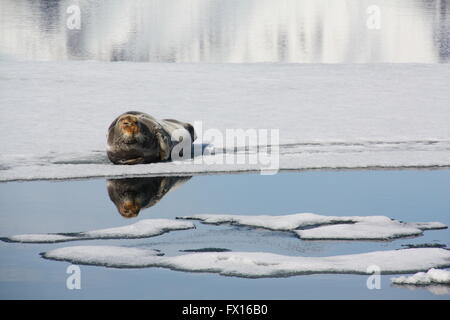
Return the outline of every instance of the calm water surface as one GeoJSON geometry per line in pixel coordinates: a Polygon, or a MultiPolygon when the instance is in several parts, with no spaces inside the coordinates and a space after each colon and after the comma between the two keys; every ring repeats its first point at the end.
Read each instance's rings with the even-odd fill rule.
{"type": "Polygon", "coordinates": [[[289,62],[312,63],[433,62],[450,62],[450,0],[266,0],[195,0],[185,1],[150,0],[146,1],[120,0],[97,1],[91,0],[76,1],[70,0],[53,1],[47,0],[1,0],[0,5],[0,59],[54,60],[87,59],[110,61],[193,62],[289,62]]]}
{"type": "MultiPolygon", "coordinates": [[[[124,218],[117,210],[118,201],[111,189],[107,190],[107,182],[101,179],[78,181],[50,182],[13,182],[0,184],[0,236],[29,233],[76,232],[126,225],[147,218],[170,218],[201,213],[262,214],[278,215],[302,212],[311,212],[327,215],[384,215],[404,221],[439,221],[450,226],[450,170],[412,171],[364,171],[281,173],[273,176],[261,176],[256,174],[197,176],[176,181],[172,178],[141,178],[129,191],[145,206],[135,218],[124,218]]],[[[82,290],[66,290],[67,263],[45,260],[38,254],[56,248],[77,245],[116,245],[158,249],[167,255],[180,255],[180,251],[213,247],[237,251],[261,251],[289,255],[324,256],[403,248],[401,245],[431,243],[450,246],[450,236],[448,230],[427,231],[420,237],[387,241],[305,241],[286,233],[227,225],[215,226],[195,222],[197,229],[171,232],[156,237],[144,239],[78,241],[55,244],[21,244],[0,242],[0,298],[65,298],[202,299],[292,299],[327,298],[380,299],[401,298],[448,299],[450,294],[436,295],[424,288],[409,289],[392,287],[388,276],[382,276],[382,290],[367,290],[365,275],[309,275],[269,279],[247,279],[221,276],[214,274],[181,272],[157,268],[135,269],[114,269],[92,266],[81,266],[82,290]]],[[[131,183],[123,179],[120,184],[131,183]]]]}

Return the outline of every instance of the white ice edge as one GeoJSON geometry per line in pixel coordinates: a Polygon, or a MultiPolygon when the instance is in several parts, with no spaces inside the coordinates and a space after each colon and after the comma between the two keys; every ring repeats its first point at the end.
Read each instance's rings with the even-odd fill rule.
{"type": "Polygon", "coordinates": [[[368,274],[374,272],[370,267],[377,266],[383,274],[408,273],[435,268],[450,266],[450,251],[438,248],[420,248],[370,252],[368,253],[321,257],[288,256],[270,253],[256,252],[218,252],[194,253],[175,256],[156,256],[153,250],[108,246],[78,246],[55,249],[44,253],[41,255],[47,259],[67,261],[72,263],[124,268],[134,268],[161,267],[183,271],[216,273],[229,276],[250,277],[276,277],[315,273],[345,273],[368,274]]]}
{"type": "Polygon", "coordinates": [[[432,268],[426,272],[419,272],[411,276],[403,276],[399,277],[391,278],[392,284],[403,285],[421,285],[442,284],[446,284],[450,285],[450,271],[432,268]]]}
{"type": "Polygon", "coordinates": [[[46,243],[95,239],[117,239],[136,238],[151,237],[159,235],[169,231],[182,230],[195,228],[195,225],[189,222],[176,220],[164,219],[143,219],[133,224],[125,226],[89,231],[76,233],[68,235],[64,234],[28,234],[16,235],[4,238],[7,241],[11,242],[34,243],[46,243]]]}
{"type": "Polygon", "coordinates": [[[424,230],[443,229],[448,227],[440,222],[430,222],[410,223],[397,221],[385,216],[325,216],[312,213],[299,213],[297,214],[275,216],[265,215],[254,216],[238,215],[202,214],[180,217],[182,219],[190,219],[199,220],[205,223],[211,223],[216,224],[229,223],[237,225],[266,228],[266,229],[284,231],[291,231],[298,235],[301,239],[310,240],[316,239],[351,240],[385,240],[403,237],[421,235],[424,230]],[[299,230],[296,229],[308,227],[307,229],[299,230]]]}
{"type": "MultiPolygon", "coordinates": [[[[59,162],[54,154],[25,154],[0,156],[0,182],[63,179],[97,178],[101,177],[114,178],[129,176],[178,175],[196,175],[207,174],[230,173],[260,172],[264,174],[273,174],[279,171],[300,170],[372,169],[381,168],[407,169],[412,168],[422,169],[431,168],[450,168],[450,155],[449,151],[433,150],[413,150],[415,142],[410,141],[411,149],[401,149],[385,151],[381,148],[377,151],[369,150],[361,150],[335,151],[327,147],[326,143],[321,147],[322,151],[314,152],[303,152],[301,148],[290,153],[283,153],[284,146],[280,146],[279,165],[263,165],[259,163],[233,164],[220,163],[222,155],[212,155],[202,156],[202,163],[197,163],[193,160],[174,162],[146,164],[130,166],[113,165],[107,160],[105,152],[94,151],[90,152],[81,152],[67,156],[66,160],[59,162]],[[90,160],[94,154],[101,154],[100,159],[90,160]]],[[[442,141],[438,144],[446,144],[450,149],[450,141],[442,141]]]]}

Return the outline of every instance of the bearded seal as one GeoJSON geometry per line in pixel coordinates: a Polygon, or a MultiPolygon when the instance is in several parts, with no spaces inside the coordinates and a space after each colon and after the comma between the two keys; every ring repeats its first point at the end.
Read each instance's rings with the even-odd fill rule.
{"type": "Polygon", "coordinates": [[[152,207],[162,199],[168,192],[177,188],[191,178],[190,176],[182,177],[172,176],[168,177],[130,178],[124,179],[112,179],[107,181],[107,188],[109,197],[114,204],[121,215],[126,218],[130,218],[137,217],[141,209],[152,207]]]}
{"type": "Polygon", "coordinates": [[[197,138],[193,127],[191,124],[172,119],[164,119],[160,121],[145,113],[136,111],[129,111],[117,117],[109,126],[107,138],[107,155],[111,162],[115,164],[126,164],[130,165],[135,164],[150,163],[170,160],[173,147],[183,140],[183,137],[177,138],[171,135],[176,130],[185,130],[186,136],[191,138],[191,143],[197,138]]]}

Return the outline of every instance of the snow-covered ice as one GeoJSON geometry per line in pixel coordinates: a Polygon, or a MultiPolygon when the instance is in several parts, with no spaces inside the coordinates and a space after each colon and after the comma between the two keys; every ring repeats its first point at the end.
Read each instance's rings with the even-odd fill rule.
{"type": "MultiPolygon", "coordinates": [[[[260,164],[208,164],[191,161],[127,166],[117,166],[110,164],[105,154],[106,130],[116,116],[128,110],[140,110],[159,118],[174,118],[189,122],[202,121],[202,128],[196,127],[198,132],[214,128],[223,132],[227,129],[280,129],[280,152],[279,165],[282,170],[360,168],[450,167],[450,92],[448,88],[450,64],[402,64],[341,65],[263,64],[208,64],[106,63],[89,61],[51,62],[24,62],[2,61],[0,65],[0,138],[2,149],[0,157],[0,181],[178,174],[196,174],[221,172],[258,171],[266,167],[260,164]]],[[[219,160],[224,156],[224,149],[206,138],[203,142],[214,155],[206,155],[202,159],[219,160]]],[[[246,153],[256,152],[251,148],[246,153]]]]}
{"type": "Polygon", "coordinates": [[[377,265],[383,274],[408,273],[435,268],[450,266],[450,250],[435,248],[425,248],[379,251],[357,254],[321,257],[288,256],[270,253],[256,252],[211,252],[193,253],[174,256],[156,256],[154,250],[118,247],[88,246],[76,246],[56,249],[43,253],[43,257],[47,259],[69,261],[70,263],[132,268],[160,267],[184,271],[218,273],[222,275],[245,277],[277,277],[316,273],[349,273],[366,274],[371,273],[369,266],[377,265]]]}
{"type": "Polygon", "coordinates": [[[70,241],[84,239],[80,236],[71,236],[60,234],[22,234],[20,235],[16,235],[9,237],[0,238],[2,240],[8,242],[12,242],[33,243],[52,243],[70,241]]]}
{"type": "Polygon", "coordinates": [[[176,220],[164,219],[144,219],[130,225],[124,226],[76,233],[66,234],[28,234],[16,235],[4,238],[2,240],[10,242],[35,243],[49,243],[81,240],[104,239],[122,239],[141,238],[157,236],[170,231],[191,229],[196,227],[195,225],[189,222],[176,220]]]}
{"type": "Polygon", "coordinates": [[[315,228],[303,230],[297,230],[293,231],[302,239],[327,239],[350,240],[360,239],[375,240],[393,239],[396,238],[421,235],[424,230],[430,230],[447,228],[444,224],[436,222],[424,223],[409,223],[401,222],[382,216],[370,216],[368,217],[355,217],[355,223],[347,224],[338,224],[322,226],[315,228]]]}
{"type": "Polygon", "coordinates": [[[85,264],[100,265],[111,267],[138,267],[147,263],[148,261],[157,257],[162,254],[158,250],[148,249],[143,249],[130,247],[108,246],[73,246],[71,247],[56,249],[42,255],[48,259],[69,260],[69,255],[71,260],[85,264]]]}
{"type": "Polygon", "coordinates": [[[271,215],[242,215],[220,214],[198,214],[189,216],[177,217],[180,219],[188,219],[199,220],[205,223],[215,224],[228,223],[239,225],[258,227],[264,228],[272,230],[289,231],[302,227],[334,223],[350,223],[354,222],[353,217],[325,216],[312,213],[297,213],[299,214],[281,215],[277,216],[271,215]]]}
{"type": "Polygon", "coordinates": [[[262,215],[253,216],[239,215],[199,214],[190,216],[178,217],[182,219],[190,219],[199,220],[205,223],[219,224],[224,223],[247,226],[264,228],[272,230],[289,231],[296,233],[302,239],[364,240],[384,240],[402,237],[421,235],[424,230],[443,229],[447,228],[447,225],[437,222],[430,222],[410,223],[397,221],[385,216],[327,216],[310,213],[297,213],[299,214],[283,215],[278,216],[262,215]]]}
{"type": "Polygon", "coordinates": [[[392,278],[391,280],[393,284],[416,285],[442,284],[446,284],[450,285],[450,271],[432,268],[426,272],[419,272],[411,276],[404,276],[392,278]]]}

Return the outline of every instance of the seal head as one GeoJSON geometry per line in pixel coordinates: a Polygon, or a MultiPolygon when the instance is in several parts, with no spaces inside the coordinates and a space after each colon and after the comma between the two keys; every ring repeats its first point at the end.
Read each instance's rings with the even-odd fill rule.
{"type": "Polygon", "coordinates": [[[185,183],[191,177],[187,176],[188,177],[160,177],[138,178],[115,179],[107,180],[107,189],[109,197],[116,207],[121,216],[125,218],[132,218],[137,217],[141,209],[149,208],[156,204],[170,191],[185,183]]]}

